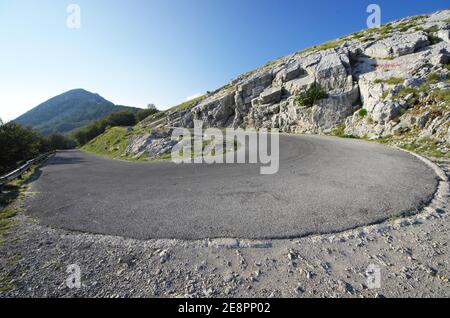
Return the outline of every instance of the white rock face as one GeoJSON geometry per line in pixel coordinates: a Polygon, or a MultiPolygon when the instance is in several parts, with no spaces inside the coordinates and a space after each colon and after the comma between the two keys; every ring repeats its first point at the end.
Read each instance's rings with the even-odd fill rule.
{"type": "Polygon", "coordinates": [[[365,49],[364,53],[370,57],[384,59],[393,58],[413,53],[418,50],[428,45],[429,45],[428,37],[425,32],[420,31],[410,34],[395,34],[389,38],[374,42],[374,43],[365,49]]]}
{"type": "MultiPolygon", "coordinates": [[[[337,41],[324,50],[313,49],[295,53],[279,59],[234,80],[224,87],[209,94],[207,98],[190,109],[169,113],[164,123],[166,127],[193,127],[193,119],[202,119],[208,127],[276,128],[284,132],[313,133],[325,133],[344,125],[346,134],[364,137],[377,138],[410,131],[417,129],[420,134],[444,142],[449,141],[448,124],[449,101],[436,100],[437,89],[448,90],[450,53],[449,32],[450,10],[443,10],[425,17],[407,18],[392,22],[385,28],[359,32],[359,36],[351,35],[337,41]],[[316,82],[329,97],[316,101],[311,107],[300,106],[296,101],[298,95],[308,91],[316,82]],[[361,116],[359,108],[365,108],[361,116]]],[[[136,145],[152,145],[148,138],[141,137],[130,149],[130,153],[138,153],[143,150],[136,145]]]]}

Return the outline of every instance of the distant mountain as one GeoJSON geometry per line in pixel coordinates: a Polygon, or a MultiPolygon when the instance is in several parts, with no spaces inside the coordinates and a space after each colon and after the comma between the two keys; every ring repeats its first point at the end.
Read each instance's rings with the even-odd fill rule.
{"type": "Polygon", "coordinates": [[[113,112],[121,110],[127,110],[135,112],[140,108],[129,107],[116,105],[97,94],[92,93],[82,89],[74,89],[52,98],[29,111],[16,119],[15,122],[19,123],[26,126],[30,126],[46,135],[53,133],[66,133],[95,121],[113,112]]]}

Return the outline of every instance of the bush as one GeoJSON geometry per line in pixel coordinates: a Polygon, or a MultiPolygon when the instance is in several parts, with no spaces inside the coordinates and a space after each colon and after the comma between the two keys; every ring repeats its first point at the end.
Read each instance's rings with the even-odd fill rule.
{"type": "Polygon", "coordinates": [[[15,169],[21,164],[28,160],[35,158],[40,154],[49,150],[49,147],[47,142],[39,133],[28,127],[24,127],[14,122],[3,123],[0,119],[0,174],[3,174],[15,169]]]}
{"type": "Polygon", "coordinates": [[[360,117],[364,117],[367,116],[368,113],[366,109],[362,108],[358,111],[358,113],[360,117]]]}
{"type": "Polygon", "coordinates": [[[296,99],[297,103],[302,106],[311,107],[319,100],[323,99],[328,97],[328,94],[323,90],[319,84],[315,83],[312,86],[304,92],[301,93],[296,99]]]}
{"type": "Polygon", "coordinates": [[[67,136],[60,134],[52,134],[47,138],[47,142],[50,149],[55,150],[61,150],[72,149],[76,148],[77,144],[75,140],[67,136]]]}
{"type": "Polygon", "coordinates": [[[134,126],[136,123],[136,119],[134,113],[127,111],[121,111],[117,112],[114,112],[110,114],[104,119],[100,120],[105,122],[103,123],[107,126],[115,127],[116,126],[134,126]]]}

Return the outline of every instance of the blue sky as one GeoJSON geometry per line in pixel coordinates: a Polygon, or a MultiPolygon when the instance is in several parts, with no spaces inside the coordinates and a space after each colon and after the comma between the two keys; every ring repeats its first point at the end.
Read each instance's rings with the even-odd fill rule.
{"type": "Polygon", "coordinates": [[[397,0],[378,1],[350,0],[340,1],[258,0],[69,0],[0,0],[0,118],[10,120],[53,96],[74,88],[83,88],[98,93],[114,103],[142,107],[152,102],[162,109],[175,105],[196,94],[215,89],[241,74],[280,56],[365,28],[367,16],[366,9],[368,4],[375,3],[381,6],[383,23],[406,16],[432,12],[450,7],[449,1],[397,0]],[[81,29],[70,29],[66,26],[67,6],[73,2],[81,7],[81,29]]]}

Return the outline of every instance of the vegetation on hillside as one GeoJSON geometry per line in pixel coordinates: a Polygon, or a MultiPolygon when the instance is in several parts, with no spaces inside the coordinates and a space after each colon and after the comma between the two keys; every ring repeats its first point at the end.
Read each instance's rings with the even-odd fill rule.
{"type": "Polygon", "coordinates": [[[122,111],[136,112],[140,109],[129,107],[115,105],[107,100],[96,94],[80,89],[75,89],[55,97],[43,103],[24,114],[14,121],[25,126],[30,126],[46,136],[55,133],[67,133],[81,127],[85,126],[94,121],[100,119],[113,112],[122,111]]]}
{"type": "Polygon", "coordinates": [[[0,118],[0,176],[15,169],[21,164],[36,157],[42,153],[53,150],[74,148],[76,146],[75,142],[66,136],[59,134],[53,134],[48,137],[44,137],[38,132],[29,127],[25,127],[14,122],[3,123],[0,118]]]}
{"type": "Polygon", "coordinates": [[[72,133],[72,137],[77,141],[80,146],[84,145],[98,136],[102,134],[110,127],[126,127],[133,126],[147,117],[158,112],[158,110],[154,109],[143,109],[135,113],[127,111],[121,111],[112,113],[101,119],[96,121],[85,127],[78,129],[72,133]]]}
{"type": "Polygon", "coordinates": [[[203,95],[196,98],[189,100],[171,108],[168,110],[167,110],[168,112],[175,111],[179,111],[183,110],[188,109],[198,104],[202,101],[207,97],[207,95],[203,95]]]}
{"type": "Polygon", "coordinates": [[[112,158],[119,159],[128,159],[122,156],[127,146],[130,139],[135,132],[130,131],[125,127],[111,127],[102,134],[98,136],[82,147],[81,149],[88,152],[105,156],[112,158]]]}

